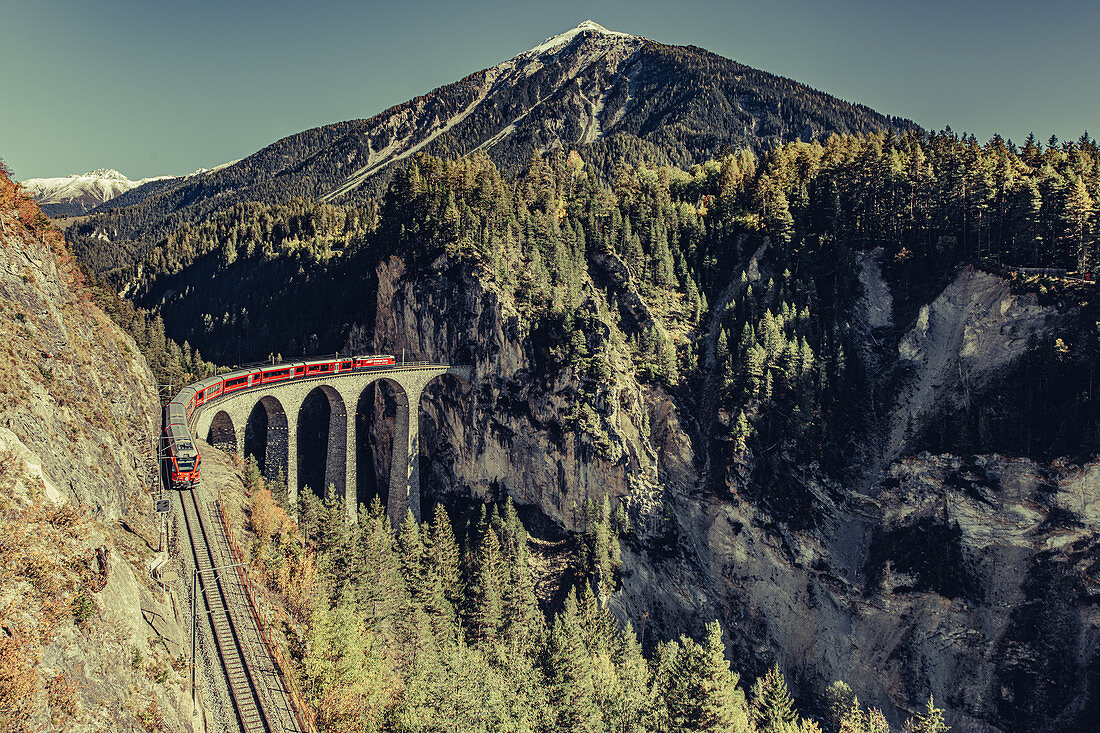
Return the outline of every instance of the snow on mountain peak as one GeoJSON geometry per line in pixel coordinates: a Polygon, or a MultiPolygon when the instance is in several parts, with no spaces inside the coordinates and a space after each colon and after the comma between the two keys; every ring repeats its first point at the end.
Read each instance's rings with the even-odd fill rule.
{"type": "Polygon", "coordinates": [[[80,177],[88,177],[127,181],[130,181],[125,175],[114,169],[98,169],[84,174],[80,177]]]}
{"type": "Polygon", "coordinates": [[[539,55],[557,49],[573,40],[577,35],[587,32],[591,32],[610,37],[636,38],[630,34],[609,30],[588,18],[570,30],[547,39],[541,44],[525,52],[520,56],[539,55]]]}

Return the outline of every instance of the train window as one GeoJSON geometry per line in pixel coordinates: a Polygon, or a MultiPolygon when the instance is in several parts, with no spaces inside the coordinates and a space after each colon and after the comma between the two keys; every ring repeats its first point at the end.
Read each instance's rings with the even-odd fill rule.
{"type": "Polygon", "coordinates": [[[341,364],[341,368],[346,369],[350,369],[352,366],[352,362],[348,361],[350,362],[344,362],[341,364]]]}

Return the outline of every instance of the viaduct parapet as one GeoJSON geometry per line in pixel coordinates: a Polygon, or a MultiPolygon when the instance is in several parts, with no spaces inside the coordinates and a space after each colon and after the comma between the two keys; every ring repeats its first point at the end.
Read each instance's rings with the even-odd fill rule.
{"type": "Polygon", "coordinates": [[[360,399],[371,384],[384,380],[394,388],[397,404],[386,511],[393,525],[398,527],[410,509],[417,522],[421,520],[419,461],[419,405],[424,389],[433,380],[447,374],[453,375],[467,385],[470,380],[470,367],[445,364],[416,363],[295,380],[284,384],[275,383],[231,394],[197,409],[192,421],[195,436],[208,440],[217,447],[245,455],[247,428],[255,410],[262,409],[266,417],[267,433],[262,441],[266,454],[258,457],[268,477],[284,471],[292,507],[297,505],[298,493],[298,425],[306,399],[315,390],[320,390],[329,402],[329,424],[323,487],[312,487],[321,491],[331,485],[344,500],[347,516],[354,521],[357,510],[357,423],[355,416],[360,399]]]}

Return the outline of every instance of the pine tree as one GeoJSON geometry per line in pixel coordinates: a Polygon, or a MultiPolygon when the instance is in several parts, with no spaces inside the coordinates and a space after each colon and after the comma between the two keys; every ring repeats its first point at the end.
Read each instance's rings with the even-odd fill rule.
{"type": "Polygon", "coordinates": [[[838,733],[841,729],[842,722],[852,714],[853,710],[858,711],[859,707],[858,700],[849,685],[842,681],[837,680],[830,684],[825,693],[825,720],[827,733],[838,733]]]}
{"type": "Polygon", "coordinates": [[[421,539],[420,528],[413,516],[411,510],[407,510],[405,518],[398,530],[397,539],[397,549],[400,560],[401,569],[406,585],[417,599],[421,599],[423,591],[422,582],[422,565],[425,553],[424,545],[421,539]]]}
{"type": "Polygon", "coordinates": [[[675,663],[671,670],[663,696],[668,713],[669,730],[678,733],[701,731],[717,733],[750,731],[747,705],[743,693],[737,688],[738,676],[732,672],[726,659],[721,627],[717,621],[707,624],[707,636],[703,646],[688,637],[681,637],[675,663]]]}
{"type": "Polygon", "coordinates": [[[429,561],[439,576],[445,598],[455,607],[459,606],[463,598],[462,585],[461,557],[449,517],[445,509],[440,505],[436,507],[431,526],[431,549],[429,561]]]}
{"type": "Polygon", "coordinates": [[[605,677],[613,676],[613,680],[603,685],[608,688],[601,696],[601,685],[597,683],[595,689],[597,697],[603,697],[601,707],[605,729],[614,733],[640,733],[647,728],[645,724],[651,712],[651,700],[649,696],[650,671],[631,625],[628,621],[615,637],[614,647],[608,660],[611,671],[605,677]]]}
{"type": "Polygon", "coordinates": [[[930,695],[924,711],[918,713],[907,721],[903,733],[944,733],[950,729],[944,720],[943,710],[935,707],[933,696],[930,695]]]}
{"type": "Polygon", "coordinates": [[[753,723],[761,733],[783,733],[787,727],[797,724],[797,717],[794,708],[793,700],[788,691],[785,680],[776,663],[765,675],[754,683],[751,692],[751,714],[753,723]]]}
{"type": "Polygon", "coordinates": [[[471,568],[469,580],[467,620],[472,641],[482,646],[491,645],[496,642],[501,623],[501,552],[498,536],[486,520],[478,523],[478,532],[469,562],[471,568]]]}
{"type": "Polygon", "coordinates": [[[545,632],[544,620],[535,594],[534,579],[530,568],[525,531],[519,519],[512,502],[509,497],[505,502],[502,520],[502,562],[501,635],[515,653],[526,654],[543,639],[545,632]]]}
{"type": "Polygon", "coordinates": [[[555,618],[549,635],[544,665],[549,705],[555,731],[586,732],[599,730],[599,713],[594,701],[594,690],[592,684],[591,661],[584,646],[578,616],[578,603],[575,594],[569,594],[562,610],[555,618]]]}
{"type": "Polygon", "coordinates": [[[376,496],[365,514],[360,516],[362,530],[357,554],[363,570],[354,579],[355,597],[365,617],[369,629],[384,634],[391,634],[399,613],[407,604],[407,591],[401,572],[401,565],[395,549],[389,520],[376,496]]]}
{"type": "Polygon", "coordinates": [[[732,430],[732,434],[735,450],[743,454],[748,448],[748,441],[751,437],[752,433],[752,428],[743,409],[739,410],[738,415],[734,422],[732,430]]]}

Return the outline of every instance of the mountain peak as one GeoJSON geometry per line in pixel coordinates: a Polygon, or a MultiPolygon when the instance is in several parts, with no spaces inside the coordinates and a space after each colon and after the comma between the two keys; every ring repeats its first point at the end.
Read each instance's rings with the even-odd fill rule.
{"type": "Polygon", "coordinates": [[[593,33],[610,37],[633,38],[637,37],[630,34],[610,30],[595,22],[590,19],[586,19],[572,29],[546,39],[543,43],[520,55],[538,55],[556,50],[571,41],[577,36],[583,33],[593,33]]]}
{"type": "Polygon", "coordinates": [[[573,30],[581,31],[584,30],[592,30],[601,33],[608,34],[612,34],[612,32],[590,19],[586,19],[576,26],[573,30]]]}
{"type": "Polygon", "coordinates": [[[125,175],[114,169],[96,169],[96,170],[83,174],[83,177],[99,178],[126,181],[130,180],[125,175]]]}

